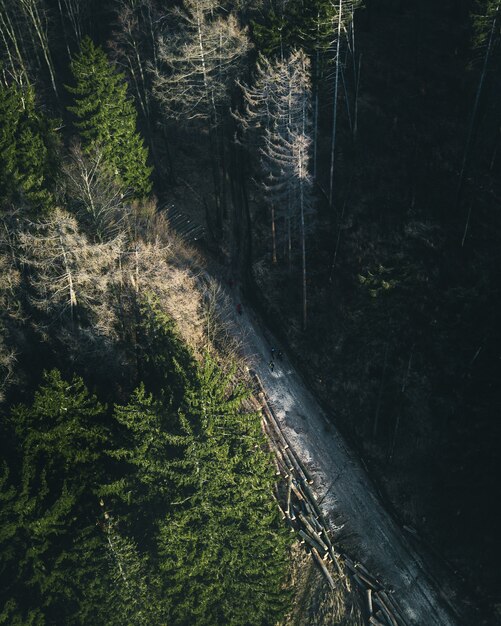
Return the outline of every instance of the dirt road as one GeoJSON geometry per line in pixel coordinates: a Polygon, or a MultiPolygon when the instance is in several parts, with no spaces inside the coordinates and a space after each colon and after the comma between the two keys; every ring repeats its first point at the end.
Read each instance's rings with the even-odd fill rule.
{"type": "Polygon", "coordinates": [[[393,597],[408,624],[422,626],[448,626],[462,623],[454,613],[454,589],[446,582],[448,577],[437,564],[432,563],[412,545],[406,531],[397,525],[393,519],[385,510],[362,466],[309,391],[285,355],[282,361],[275,357],[275,366],[272,372],[269,366],[272,345],[278,350],[279,345],[245,303],[243,313],[236,316],[238,330],[245,339],[246,356],[260,377],[266,392],[287,435],[300,457],[314,476],[314,488],[325,514],[332,527],[344,524],[342,535],[348,537],[350,555],[357,559],[382,581],[386,588],[393,591],[393,597]]]}

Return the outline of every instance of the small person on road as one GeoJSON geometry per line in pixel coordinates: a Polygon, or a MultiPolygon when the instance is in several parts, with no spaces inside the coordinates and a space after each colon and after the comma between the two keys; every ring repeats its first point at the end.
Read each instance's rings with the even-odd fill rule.
{"type": "Polygon", "coordinates": [[[274,360],[275,354],[276,351],[274,347],[271,347],[271,359],[274,360]]]}
{"type": "Polygon", "coordinates": [[[272,359],[269,363],[269,366],[272,373],[274,371],[274,367],[275,365],[273,360],[272,359]]]}
{"type": "Polygon", "coordinates": [[[239,302],[236,306],[237,313],[240,315],[242,315],[243,310],[241,302],[240,304],[239,302]]]}

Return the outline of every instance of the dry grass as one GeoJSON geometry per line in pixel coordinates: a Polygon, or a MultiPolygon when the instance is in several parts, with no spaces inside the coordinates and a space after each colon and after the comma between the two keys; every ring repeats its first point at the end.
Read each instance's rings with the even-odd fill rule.
{"type": "Polygon", "coordinates": [[[293,547],[291,553],[291,583],[294,593],[291,611],[280,626],[362,626],[363,622],[359,610],[353,603],[353,595],[350,589],[348,580],[334,579],[339,583],[335,591],[331,591],[325,579],[303,547],[296,543],[293,547]]]}

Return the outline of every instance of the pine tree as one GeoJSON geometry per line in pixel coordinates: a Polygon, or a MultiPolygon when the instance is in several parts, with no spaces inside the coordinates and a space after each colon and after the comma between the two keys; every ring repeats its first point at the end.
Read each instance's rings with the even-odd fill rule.
{"type": "Polygon", "coordinates": [[[204,363],[198,367],[196,379],[186,381],[185,402],[179,413],[181,429],[179,434],[172,437],[172,443],[179,450],[173,460],[168,461],[176,491],[171,503],[171,511],[160,527],[161,566],[166,576],[165,592],[170,599],[172,624],[208,625],[274,624],[284,613],[286,595],[283,591],[288,535],[280,525],[272,497],[273,477],[269,458],[266,454],[258,416],[241,410],[247,391],[234,381],[234,372],[224,374],[211,356],[206,355],[204,363]]]}
{"type": "Polygon", "coordinates": [[[128,503],[129,515],[135,516],[143,527],[142,535],[145,536],[144,519],[144,507],[154,506],[157,510],[164,506],[171,492],[170,473],[166,463],[171,447],[168,433],[170,426],[167,410],[147,392],[141,384],[133,393],[127,405],[115,407],[114,418],[122,428],[125,446],[109,450],[109,455],[130,467],[126,475],[113,484],[108,485],[103,493],[116,496],[123,502],[128,503]]]}
{"type": "Polygon", "coordinates": [[[7,87],[0,85],[0,209],[14,203],[19,203],[23,206],[32,210],[34,214],[46,211],[54,205],[53,191],[57,174],[59,143],[54,127],[56,122],[37,110],[34,91],[32,87],[21,89],[14,85],[7,87]]]}
{"type": "Polygon", "coordinates": [[[68,91],[73,95],[74,104],[67,109],[75,116],[74,125],[82,140],[83,147],[89,151],[100,150],[111,171],[129,188],[132,197],[145,197],[152,191],[150,177],[152,169],[147,164],[148,152],[136,128],[137,116],[132,99],[127,96],[127,86],[123,75],[115,72],[102,49],[94,45],[91,39],[87,37],[82,40],[79,53],[70,64],[76,86],[67,86],[68,91]]]}
{"type": "Polygon", "coordinates": [[[16,190],[18,182],[17,162],[16,153],[16,139],[17,127],[19,123],[19,101],[18,90],[13,87],[5,87],[0,82],[0,201],[2,205],[9,201],[13,196],[16,190]]]}
{"type": "Polygon", "coordinates": [[[81,379],[75,377],[69,382],[64,380],[57,370],[45,374],[43,384],[36,394],[32,406],[21,405],[12,410],[6,422],[10,426],[9,437],[17,442],[15,458],[19,458],[18,479],[3,492],[2,500],[7,501],[10,518],[1,537],[2,562],[7,563],[7,569],[2,571],[3,588],[10,607],[22,606],[24,611],[40,609],[49,623],[78,624],[82,588],[99,573],[101,561],[98,538],[93,530],[93,504],[106,470],[102,460],[108,434],[102,423],[106,409],[86,389],[81,379]],[[14,502],[11,496],[15,488],[16,493],[14,502]],[[11,558],[4,558],[11,552],[11,558]]]}

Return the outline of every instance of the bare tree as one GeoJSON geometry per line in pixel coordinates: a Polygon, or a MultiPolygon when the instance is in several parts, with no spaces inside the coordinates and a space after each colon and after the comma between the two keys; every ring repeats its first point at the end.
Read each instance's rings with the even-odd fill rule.
{"type": "Polygon", "coordinates": [[[185,0],[184,9],[173,10],[166,21],[166,27],[159,38],[158,55],[162,68],[154,71],[155,94],[169,117],[183,121],[197,120],[203,123],[208,133],[216,207],[216,226],[221,229],[223,206],[225,199],[224,145],[221,136],[222,122],[229,111],[231,89],[239,72],[241,63],[250,46],[246,30],[241,28],[234,14],[222,13],[214,0],[185,0]]]}
{"type": "Polygon", "coordinates": [[[67,50],[68,58],[71,58],[71,47],[78,47],[83,35],[84,23],[88,16],[88,2],[85,0],[57,0],[59,13],[67,50]]]}
{"type": "Polygon", "coordinates": [[[67,194],[81,220],[89,226],[90,232],[101,242],[115,237],[122,230],[121,223],[127,216],[128,210],[126,200],[130,195],[130,190],[126,188],[108,167],[102,152],[99,148],[84,152],[79,144],[73,144],[70,150],[69,159],[63,167],[67,183],[67,194]]]}
{"type": "Polygon", "coordinates": [[[39,46],[50,76],[52,88],[57,99],[59,98],[56,82],[54,65],[49,45],[47,32],[48,22],[46,10],[42,3],[42,0],[18,0],[22,10],[32,31],[36,36],[39,46]]]}
{"type": "Polygon", "coordinates": [[[5,85],[9,82],[6,78],[5,74],[9,75],[9,79],[13,80],[21,87],[29,83],[26,57],[22,48],[22,38],[19,40],[19,30],[17,26],[16,15],[12,11],[12,7],[9,11],[5,0],[0,0],[0,40],[2,44],[4,60],[4,66],[2,69],[5,85]]]}
{"type": "Polygon", "coordinates": [[[29,273],[29,282],[33,290],[32,303],[47,315],[47,320],[61,319],[69,316],[72,325],[91,324],[99,334],[108,334],[113,332],[114,321],[108,302],[110,283],[115,275],[123,245],[122,236],[101,244],[93,244],[80,232],[75,218],[62,210],[56,209],[43,221],[29,224],[25,232],[20,233],[20,243],[24,263],[29,273]]]}
{"type": "Polygon", "coordinates": [[[56,97],[58,97],[54,65],[48,39],[48,20],[47,11],[44,0],[0,0],[0,45],[3,49],[4,56],[8,64],[7,70],[11,78],[21,85],[28,83],[28,72],[33,74],[44,66],[48,71],[52,88],[56,97]]]}
{"type": "Polygon", "coordinates": [[[136,100],[146,122],[150,119],[150,105],[151,95],[150,74],[147,70],[146,64],[149,60],[153,62],[153,68],[158,69],[156,61],[156,39],[157,35],[152,18],[153,7],[149,0],[117,0],[117,13],[116,22],[109,45],[117,61],[124,67],[131,82],[136,100]]]}
{"type": "Polygon", "coordinates": [[[264,178],[263,185],[272,208],[272,245],[275,252],[275,206],[278,214],[283,216],[286,225],[289,265],[291,261],[293,231],[298,225],[302,264],[302,294],[303,328],[306,328],[307,319],[306,268],[306,218],[313,205],[309,171],[311,88],[309,75],[310,63],[303,51],[293,51],[287,59],[271,63],[261,58],[257,70],[255,84],[251,87],[243,87],[246,106],[245,114],[239,117],[246,128],[251,126],[263,128],[262,165],[264,178]]]}

